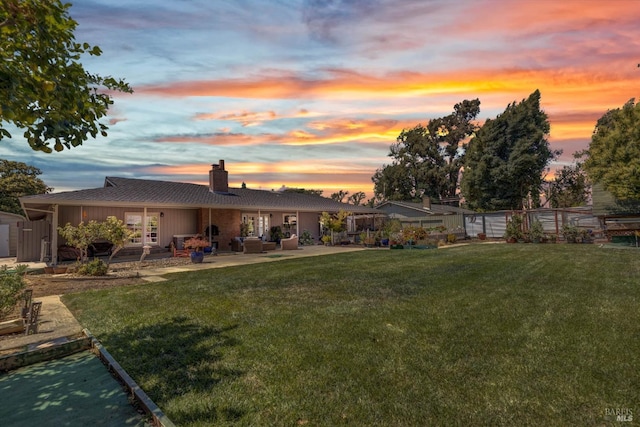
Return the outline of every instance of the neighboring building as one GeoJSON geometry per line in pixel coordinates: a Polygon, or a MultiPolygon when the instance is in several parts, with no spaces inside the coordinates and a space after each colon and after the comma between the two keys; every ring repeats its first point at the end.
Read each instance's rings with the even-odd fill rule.
{"type": "Polygon", "coordinates": [[[385,213],[390,218],[398,219],[405,226],[419,226],[425,228],[431,228],[439,226],[444,226],[449,230],[464,229],[464,214],[473,214],[473,211],[455,206],[447,205],[431,204],[429,197],[424,197],[422,203],[407,202],[401,201],[386,201],[376,206],[377,211],[385,213]]]}
{"type": "Polygon", "coordinates": [[[18,223],[25,220],[25,217],[12,213],[4,212],[0,212],[0,257],[15,257],[17,252],[18,238],[18,223]]]}
{"type": "Polygon", "coordinates": [[[210,239],[219,251],[229,251],[233,240],[240,235],[241,223],[247,224],[248,235],[259,236],[268,240],[271,226],[280,226],[285,233],[300,235],[306,229],[317,242],[320,236],[319,218],[322,212],[351,211],[354,215],[376,213],[372,208],[341,203],[323,197],[300,193],[258,190],[243,188],[228,188],[228,174],[222,161],[214,165],[209,173],[209,185],[113,177],[106,177],[104,187],[91,189],[22,197],[21,203],[28,219],[34,224],[38,222],[49,224],[39,233],[35,233],[25,245],[24,253],[19,254],[19,262],[40,259],[42,247],[48,247],[46,258],[55,264],[58,260],[59,235],[53,231],[69,222],[73,225],[92,220],[103,221],[110,215],[123,220],[135,234],[125,249],[125,253],[141,253],[144,245],[150,246],[153,252],[167,250],[172,242],[179,246],[185,237],[201,234],[210,239]]]}
{"type": "Polygon", "coordinates": [[[600,184],[594,184],[592,188],[593,210],[593,214],[599,218],[601,226],[605,231],[608,238],[614,240],[627,240],[635,242],[635,232],[640,230],[640,200],[633,200],[623,201],[617,199],[600,184]]]}

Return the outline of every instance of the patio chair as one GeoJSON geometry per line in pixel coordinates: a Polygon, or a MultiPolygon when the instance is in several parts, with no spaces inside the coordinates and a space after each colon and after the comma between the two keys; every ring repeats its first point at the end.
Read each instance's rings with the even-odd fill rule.
{"type": "Polygon", "coordinates": [[[38,318],[41,310],[42,302],[32,302],[28,317],[26,320],[25,331],[25,335],[38,334],[38,318]]]}
{"type": "Polygon", "coordinates": [[[289,238],[285,239],[281,239],[281,246],[282,250],[297,250],[298,248],[298,236],[294,234],[289,238]]]}
{"type": "Polygon", "coordinates": [[[186,249],[177,249],[175,245],[172,242],[170,245],[173,251],[173,257],[190,257],[190,250],[186,249]]]}
{"type": "Polygon", "coordinates": [[[243,253],[248,254],[263,253],[263,243],[261,239],[257,238],[245,238],[243,244],[243,253]]]}

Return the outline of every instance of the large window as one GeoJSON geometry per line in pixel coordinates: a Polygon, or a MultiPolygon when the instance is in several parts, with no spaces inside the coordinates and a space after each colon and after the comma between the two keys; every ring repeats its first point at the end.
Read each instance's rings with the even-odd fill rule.
{"type": "Polygon", "coordinates": [[[129,242],[129,245],[158,245],[158,235],[159,215],[156,213],[147,213],[146,218],[143,212],[129,212],[125,214],[125,223],[127,227],[133,234],[129,242]]]}
{"type": "Polygon", "coordinates": [[[244,213],[242,216],[242,221],[246,226],[247,236],[252,236],[261,237],[266,236],[269,230],[269,215],[261,215],[244,213]]]}

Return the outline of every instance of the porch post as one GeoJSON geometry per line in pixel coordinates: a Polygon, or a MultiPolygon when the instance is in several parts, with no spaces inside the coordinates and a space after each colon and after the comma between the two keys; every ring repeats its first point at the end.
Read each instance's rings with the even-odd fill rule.
{"type": "Polygon", "coordinates": [[[296,236],[300,237],[299,229],[299,225],[300,221],[299,211],[296,211],[296,236]]]}
{"type": "Polygon", "coordinates": [[[57,231],[59,218],[58,211],[58,205],[53,205],[53,210],[51,228],[52,228],[51,233],[51,265],[57,265],[58,259],[58,229],[57,231]]]}
{"type": "Polygon", "coordinates": [[[146,205],[143,209],[142,228],[142,245],[143,247],[148,244],[147,243],[147,208],[146,205]]]}

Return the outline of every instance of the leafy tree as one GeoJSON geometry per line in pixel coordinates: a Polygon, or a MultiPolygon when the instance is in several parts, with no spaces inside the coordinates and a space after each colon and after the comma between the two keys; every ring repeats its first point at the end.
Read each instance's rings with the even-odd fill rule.
{"type": "Polygon", "coordinates": [[[88,255],[88,248],[92,242],[99,240],[101,238],[99,224],[95,221],[89,221],[86,225],[83,221],[76,227],[68,223],[63,227],[58,227],[59,234],[66,240],[67,244],[76,248],[79,250],[79,260],[82,262],[86,262],[88,255]]]}
{"type": "Polygon", "coordinates": [[[547,140],[550,128],[547,116],[540,108],[540,93],[537,89],[526,100],[508,105],[504,112],[492,120],[488,119],[468,145],[461,185],[461,191],[469,208],[481,211],[520,209],[526,205],[539,206],[543,182],[543,173],[550,161],[559,155],[560,151],[552,151],[547,140]]]}
{"type": "Polygon", "coordinates": [[[28,165],[24,163],[0,159],[0,211],[9,212],[21,215],[24,214],[19,201],[19,197],[30,195],[43,194],[52,191],[38,176],[42,173],[40,169],[28,165]]]}
{"type": "Polygon", "coordinates": [[[634,99],[630,99],[621,109],[611,110],[604,114],[597,122],[589,147],[586,151],[587,158],[583,166],[592,183],[601,183],[605,189],[621,200],[631,200],[640,199],[640,103],[634,105],[634,99]]]}
{"type": "Polygon", "coordinates": [[[0,0],[0,138],[11,138],[11,134],[2,126],[5,121],[25,130],[24,135],[32,149],[49,153],[53,149],[59,151],[80,145],[90,136],[94,138],[99,134],[106,136],[107,126],[98,121],[106,115],[113,101],[110,94],[99,92],[104,89],[132,93],[131,89],[124,81],[88,73],[79,61],[83,54],[98,56],[102,53],[99,47],[75,42],[74,31],[77,25],[67,12],[71,4],[64,4],[59,0],[0,0]]]}
{"type": "Polygon", "coordinates": [[[107,267],[109,266],[114,256],[122,249],[123,249],[132,236],[133,232],[129,229],[127,227],[122,220],[120,220],[114,216],[108,216],[106,220],[100,224],[100,236],[114,245],[108,260],[107,267]]]}
{"type": "Polygon", "coordinates": [[[576,161],[574,164],[566,166],[557,171],[555,178],[548,183],[547,198],[550,207],[555,208],[565,208],[577,206],[583,206],[587,204],[590,193],[590,184],[581,161],[576,161]]]}
{"type": "Polygon", "coordinates": [[[323,233],[329,233],[328,235],[332,239],[330,240],[333,244],[333,238],[334,232],[339,233],[345,230],[347,226],[346,221],[347,217],[351,216],[353,214],[350,212],[342,210],[335,214],[331,214],[327,212],[322,212],[320,219],[320,222],[323,229],[323,233]]]}
{"type": "Polygon", "coordinates": [[[347,202],[352,204],[356,206],[359,206],[362,202],[365,199],[366,195],[365,193],[361,191],[362,192],[357,192],[348,197],[347,202]]]}
{"type": "Polygon", "coordinates": [[[340,190],[339,192],[333,193],[331,194],[330,198],[335,201],[342,203],[344,199],[349,193],[348,191],[340,190]]]}
{"type": "Polygon", "coordinates": [[[321,196],[323,192],[323,190],[312,189],[296,188],[285,188],[281,191],[285,192],[296,193],[313,195],[317,196],[321,196]]]}
{"type": "Polygon", "coordinates": [[[389,156],[393,158],[393,162],[377,170],[372,178],[375,196],[389,200],[404,200],[419,199],[424,195],[437,199],[454,197],[457,191],[459,174],[463,163],[466,139],[474,133],[477,127],[473,121],[480,112],[480,100],[466,100],[455,105],[453,113],[445,117],[432,119],[424,126],[420,124],[411,129],[401,131],[396,143],[391,146],[389,156]]]}
{"type": "Polygon", "coordinates": [[[59,234],[66,240],[68,244],[78,249],[80,253],[80,259],[83,263],[87,260],[88,250],[89,246],[95,241],[104,240],[108,241],[114,245],[112,252],[108,260],[107,269],[113,257],[116,253],[122,249],[130,238],[132,233],[122,221],[113,216],[109,216],[104,222],[99,222],[94,220],[90,221],[86,224],[82,222],[76,227],[68,223],[63,227],[58,227],[59,234]]]}

